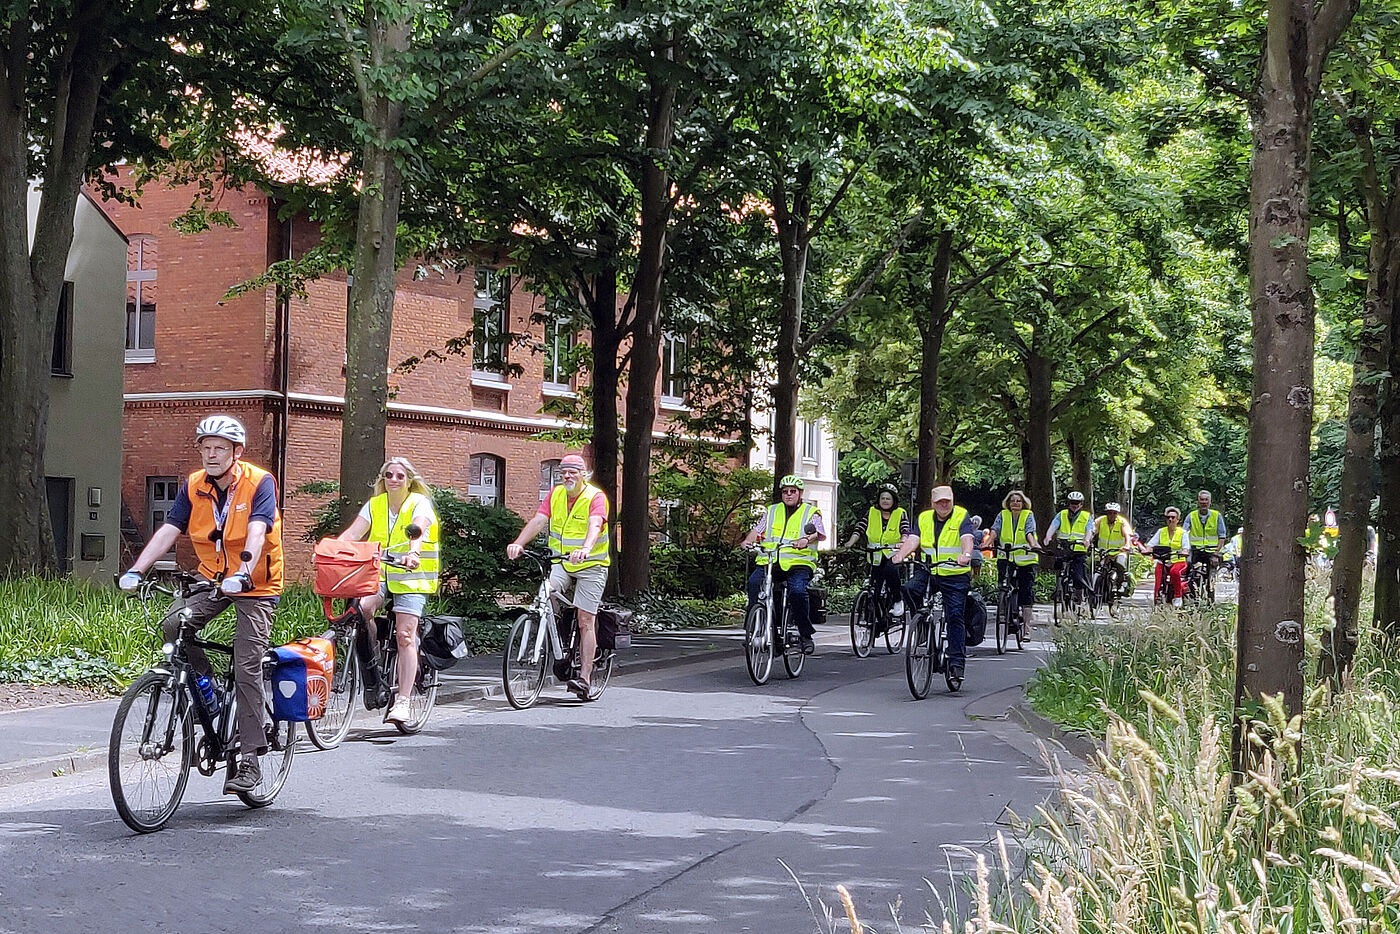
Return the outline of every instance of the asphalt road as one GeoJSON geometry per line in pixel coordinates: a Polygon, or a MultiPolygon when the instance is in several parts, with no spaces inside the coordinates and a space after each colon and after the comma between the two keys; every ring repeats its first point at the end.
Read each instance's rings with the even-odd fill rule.
{"type": "Polygon", "coordinates": [[[617,678],[600,703],[579,706],[556,688],[532,711],[515,712],[499,700],[438,709],[426,732],[413,738],[365,727],[338,750],[319,754],[303,743],[287,786],[272,808],[253,812],[218,794],[220,781],[193,775],[184,804],[165,831],[135,836],[116,818],[102,772],[0,788],[0,932],[237,932],[243,934],[313,930],[466,932],[709,931],[813,932],[837,882],[847,885],[874,931],[892,931],[891,911],[913,928],[949,894],[949,871],[972,865],[966,847],[991,853],[998,825],[1031,811],[1051,790],[1027,743],[1007,744],[1007,725],[968,718],[971,711],[1005,709],[1038,659],[1032,652],[997,657],[986,645],[973,651],[963,692],[950,697],[938,678],[932,696],[916,703],[907,692],[900,655],[855,659],[833,639],[793,682],[778,672],[765,688],[751,685],[738,655],[617,678]]]}

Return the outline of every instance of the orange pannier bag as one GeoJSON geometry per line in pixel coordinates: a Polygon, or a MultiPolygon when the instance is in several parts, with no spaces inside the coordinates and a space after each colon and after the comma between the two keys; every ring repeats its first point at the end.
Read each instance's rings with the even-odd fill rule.
{"type": "Polygon", "coordinates": [[[325,538],[316,544],[313,554],[315,573],[314,592],[323,597],[327,615],[331,616],[330,601],[334,599],[350,599],[372,596],[378,592],[380,584],[380,544],[373,542],[347,541],[325,538]]]}

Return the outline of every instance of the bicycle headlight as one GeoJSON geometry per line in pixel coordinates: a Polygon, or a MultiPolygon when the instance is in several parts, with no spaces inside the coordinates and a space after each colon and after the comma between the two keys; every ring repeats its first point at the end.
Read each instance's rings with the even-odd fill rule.
{"type": "Polygon", "coordinates": [[[173,643],[167,642],[162,645],[161,652],[168,658],[172,658],[175,650],[175,647],[173,643]]]}

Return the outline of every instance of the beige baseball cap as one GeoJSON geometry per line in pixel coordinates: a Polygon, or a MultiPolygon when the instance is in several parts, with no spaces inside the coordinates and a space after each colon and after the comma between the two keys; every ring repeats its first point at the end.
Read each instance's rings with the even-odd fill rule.
{"type": "Polygon", "coordinates": [[[951,486],[945,485],[933,487],[932,498],[933,502],[944,501],[953,501],[953,491],[951,486]]]}

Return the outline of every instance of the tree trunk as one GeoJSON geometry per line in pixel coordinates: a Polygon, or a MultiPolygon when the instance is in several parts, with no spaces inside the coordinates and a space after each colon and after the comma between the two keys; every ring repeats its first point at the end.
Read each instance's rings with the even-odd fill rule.
{"type": "Polygon", "coordinates": [[[1071,435],[1066,440],[1071,463],[1073,488],[1085,496],[1085,507],[1092,516],[1095,512],[1095,501],[1092,476],[1092,463],[1093,457],[1092,442],[1088,440],[1079,440],[1071,435]]]}
{"type": "Polygon", "coordinates": [[[1378,635],[1392,653],[1400,643],[1400,386],[1394,374],[1400,373],[1400,306],[1400,248],[1391,255],[1390,284],[1387,297],[1390,327],[1389,332],[1388,376],[1379,409],[1380,439],[1377,458],[1380,477],[1379,504],[1377,517],[1378,547],[1373,616],[1378,635]]]}
{"type": "MultiPolygon", "coordinates": [[[[607,497],[609,529],[617,530],[617,493],[619,458],[619,431],[618,404],[620,332],[617,317],[617,276],[615,262],[615,240],[610,238],[607,246],[600,245],[600,251],[606,250],[605,270],[597,275],[591,283],[591,346],[592,364],[591,392],[593,467],[593,482],[607,497]]],[[[612,559],[615,567],[619,560],[618,537],[615,533],[611,538],[612,559]]],[[[616,576],[611,576],[609,584],[616,584],[616,576]]]]}
{"type": "Polygon", "coordinates": [[[654,73],[650,78],[647,137],[640,182],[641,213],[637,276],[635,287],[635,321],[632,329],[623,451],[620,527],[622,543],[619,583],[622,593],[631,595],[645,590],[649,581],[650,507],[650,479],[652,436],[656,412],[656,394],[662,336],[663,275],[669,222],[672,209],[670,172],[667,163],[674,134],[676,86],[671,79],[654,73]]]}
{"type": "Polygon", "coordinates": [[[1338,510],[1338,550],[1333,562],[1331,582],[1335,621],[1330,639],[1324,638],[1318,673],[1339,689],[1344,674],[1350,669],[1357,647],[1359,606],[1372,495],[1380,385],[1390,353],[1391,267],[1396,248],[1395,231],[1400,230],[1400,199],[1396,194],[1400,167],[1393,169],[1387,197],[1369,149],[1369,131],[1356,133],[1366,157],[1363,172],[1371,226],[1367,291],[1348,404],[1347,435],[1340,484],[1338,510]]]}
{"type": "Polygon", "coordinates": [[[101,10],[80,9],[72,18],[73,38],[54,59],[41,64],[52,71],[54,86],[65,89],[45,115],[50,136],[32,246],[29,238],[28,215],[31,151],[29,102],[24,99],[28,71],[35,63],[28,58],[29,23],[20,15],[11,16],[3,55],[5,72],[0,85],[0,306],[0,399],[4,399],[5,415],[0,421],[0,504],[0,577],[54,569],[56,554],[44,480],[51,352],[62,285],[74,231],[74,214],[92,148],[92,134],[101,90],[115,63],[109,40],[110,22],[101,10]]]}
{"type": "Polygon", "coordinates": [[[782,267],[783,289],[780,303],[778,336],[774,352],[775,380],[772,390],[773,415],[771,440],[774,459],[773,499],[777,501],[781,478],[794,472],[795,465],[799,354],[804,308],[805,273],[809,254],[809,237],[811,171],[805,164],[799,171],[791,207],[782,184],[776,185],[773,199],[782,267]]]}
{"type": "Polygon", "coordinates": [[[1310,433],[1313,409],[1314,301],[1308,270],[1309,202],[1312,114],[1323,63],[1355,7],[1330,0],[1316,18],[1311,0],[1269,0],[1266,40],[1251,109],[1253,156],[1251,165],[1250,258],[1253,384],[1247,459],[1243,550],[1237,630],[1235,706],[1237,713],[1232,734],[1232,757],[1236,775],[1243,775],[1255,760],[1244,717],[1266,695],[1278,696],[1288,717],[1300,712],[1302,702],[1304,551],[1298,541],[1307,511],[1310,433]]]}
{"type": "Polygon", "coordinates": [[[1046,530],[1057,508],[1054,495],[1053,463],[1051,453],[1051,386],[1053,375],[1053,363],[1032,345],[1025,360],[1028,390],[1026,432],[1023,463],[1025,490],[1031,501],[1038,529],[1046,530]]]}
{"type": "Polygon", "coordinates": [[[932,488],[947,477],[939,474],[938,443],[939,370],[942,343],[949,315],[949,278],[953,248],[953,230],[945,227],[939,235],[929,282],[929,291],[924,312],[917,320],[921,338],[920,399],[918,438],[918,471],[914,502],[920,510],[931,507],[932,488]]]}
{"type": "MultiPolygon", "coordinates": [[[[385,458],[385,437],[387,425],[387,375],[396,283],[396,230],[402,195],[402,174],[393,156],[373,142],[365,147],[365,187],[359,207],[346,326],[346,363],[345,406],[342,427],[340,466],[342,526],[348,526],[368,493],[385,458]]],[[[398,131],[396,120],[390,133],[398,131]]]]}

